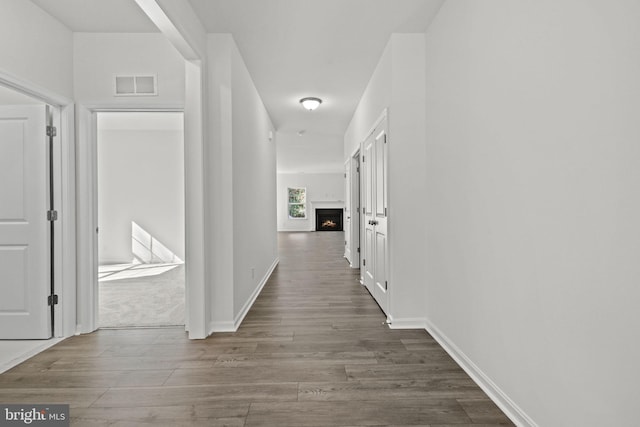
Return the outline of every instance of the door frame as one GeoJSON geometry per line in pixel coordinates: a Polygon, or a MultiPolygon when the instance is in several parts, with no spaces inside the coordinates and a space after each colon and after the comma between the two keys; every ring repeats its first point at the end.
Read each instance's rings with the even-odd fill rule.
{"type": "MultiPolygon", "coordinates": [[[[79,105],[77,161],[78,161],[78,224],[78,282],[85,285],[78,287],[78,318],[77,333],[89,333],[98,329],[98,318],[99,314],[98,297],[99,286],[98,279],[98,212],[97,169],[97,114],[105,112],[179,112],[184,114],[184,105],[164,105],[100,104],[98,105],[79,105]]],[[[189,307],[187,295],[185,291],[185,330],[188,330],[188,313],[189,307]]],[[[185,247],[189,238],[187,234],[189,229],[185,224],[185,247]]],[[[189,210],[187,196],[185,192],[185,211],[189,210]]],[[[189,287],[189,279],[185,276],[185,290],[189,287]]],[[[185,175],[188,166],[185,155],[185,175]]],[[[187,254],[185,264],[190,262],[187,254]]],[[[185,137],[184,151],[187,150],[185,137]]],[[[185,222],[189,219],[185,216],[185,222]]]]}
{"type": "Polygon", "coordinates": [[[359,170],[360,164],[360,154],[361,150],[359,146],[351,155],[347,162],[349,163],[350,179],[350,200],[346,201],[349,203],[351,218],[350,241],[351,250],[350,252],[351,256],[350,263],[352,269],[361,268],[361,253],[357,251],[361,246],[361,216],[360,207],[362,206],[361,199],[361,175],[359,170]]]}
{"type": "MultiPolygon", "coordinates": [[[[375,131],[378,126],[386,120],[386,136],[391,139],[390,132],[389,113],[388,108],[384,108],[379,116],[374,122],[360,143],[358,149],[353,153],[358,155],[361,167],[362,167],[362,155],[366,141],[375,131]]],[[[390,260],[391,245],[389,243],[389,238],[391,227],[391,222],[390,218],[392,211],[389,180],[389,173],[385,174],[387,193],[387,205],[388,209],[387,220],[387,248],[385,256],[385,260],[387,267],[386,277],[391,277],[392,266],[390,260]]],[[[387,317],[386,322],[389,326],[392,322],[391,303],[393,295],[392,286],[389,286],[387,290],[387,305],[385,313],[387,317]]],[[[361,285],[365,286],[363,271],[362,260],[365,256],[364,242],[360,241],[359,245],[362,249],[360,256],[359,269],[360,267],[360,281],[361,285]]],[[[364,210],[361,210],[359,217],[360,223],[360,234],[359,239],[362,240],[365,233],[364,229],[365,225],[364,214],[364,210]]],[[[360,206],[362,207],[364,203],[362,189],[365,188],[363,182],[365,178],[364,174],[360,174],[360,206]]],[[[390,156],[387,150],[387,172],[389,167],[390,156]]]]}
{"type": "Polygon", "coordinates": [[[75,110],[72,100],[30,82],[0,71],[0,85],[32,97],[51,107],[53,125],[57,128],[57,134],[54,138],[53,167],[54,204],[58,214],[58,220],[53,222],[55,235],[53,256],[54,272],[54,291],[58,298],[58,304],[54,306],[54,324],[53,337],[63,337],[73,335],[76,329],[76,244],[75,221],[76,216],[75,165],[75,110]]]}

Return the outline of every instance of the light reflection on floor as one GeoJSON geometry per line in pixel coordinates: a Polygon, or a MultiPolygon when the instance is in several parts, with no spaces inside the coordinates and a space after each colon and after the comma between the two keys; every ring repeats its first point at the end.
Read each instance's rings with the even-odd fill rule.
{"type": "Polygon", "coordinates": [[[121,264],[103,265],[99,266],[98,278],[100,282],[112,281],[135,278],[155,276],[165,273],[183,264],[181,263],[160,263],[156,264],[121,264]]]}

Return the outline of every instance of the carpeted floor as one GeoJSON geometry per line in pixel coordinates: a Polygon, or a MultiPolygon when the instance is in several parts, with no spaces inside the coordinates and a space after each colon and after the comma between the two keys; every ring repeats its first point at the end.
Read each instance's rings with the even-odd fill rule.
{"type": "Polygon", "coordinates": [[[101,266],[99,274],[99,327],[141,327],[179,325],[184,325],[185,295],[184,264],[139,264],[135,265],[101,266]]]}

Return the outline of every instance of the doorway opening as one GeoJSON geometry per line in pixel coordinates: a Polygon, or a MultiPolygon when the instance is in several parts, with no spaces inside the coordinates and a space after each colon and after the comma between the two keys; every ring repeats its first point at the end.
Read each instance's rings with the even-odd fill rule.
{"type": "Polygon", "coordinates": [[[172,326],[185,324],[185,246],[184,117],[182,112],[97,112],[97,199],[98,211],[98,326],[103,328],[172,326]]]}

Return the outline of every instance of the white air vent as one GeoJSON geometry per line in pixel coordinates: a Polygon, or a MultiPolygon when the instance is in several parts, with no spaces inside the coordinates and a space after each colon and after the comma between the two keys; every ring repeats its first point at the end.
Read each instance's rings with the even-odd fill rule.
{"type": "Polygon", "coordinates": [[[157,80],[155,75],[132,75],[128,76],[115,76],[115,96],[153,96],[157,95],[157,80]]]}

